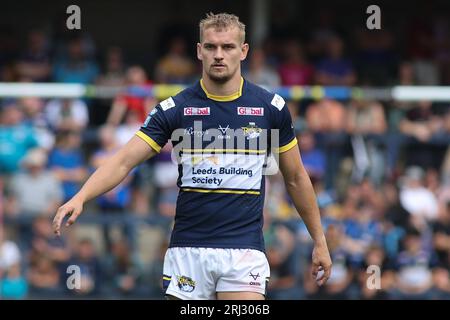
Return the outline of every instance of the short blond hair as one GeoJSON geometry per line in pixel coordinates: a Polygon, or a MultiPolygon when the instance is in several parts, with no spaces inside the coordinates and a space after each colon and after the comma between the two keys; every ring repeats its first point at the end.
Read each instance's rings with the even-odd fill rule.
{"type": "Polygon", "coordinates": [[[225,30],[230,28],[237,27],[240,33],[241,42],[244,43],[245,39],[245,24],[242,23],[237,16],[233,14],[223,13],[215,14],[211,12],[206,14],[206,18],[202,19],[199,24],[200,33],[199,38],[201,43],[203,39],[203,31],[209,28],[213,28],[218,31],[225,30]]]}

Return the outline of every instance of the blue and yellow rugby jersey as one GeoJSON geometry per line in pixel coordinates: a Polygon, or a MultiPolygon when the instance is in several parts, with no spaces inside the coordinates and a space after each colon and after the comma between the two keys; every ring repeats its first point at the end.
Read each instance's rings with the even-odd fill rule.
{"type": "Polygon", "coordinates": [[[270,129],[279,129],[279,139],[277,152],[284,152],[297,145],[289,112],[282,97],[271,93],[241,78],[240,92],[229,96],[216,96],[207,92],[201,80],[178,94],[159,103],[150,114],[142,127],[136,134],[158,152],[170,138],[179,157],[179,173],[178,184],[180,191],[178,196],[174,228],[171,237],[170,247],[248,248],[264,251],[264,243],[262,231],[265,186],[263,172],[268,153],[274,145],[270,133],[270,129]],[[268,143],[263,143],[263,131],[267,131],[268,143]],[[223,147],[211,147],[213,140],[223,147]],[[175,139],[175,133],[183,136],[175,139]]]}

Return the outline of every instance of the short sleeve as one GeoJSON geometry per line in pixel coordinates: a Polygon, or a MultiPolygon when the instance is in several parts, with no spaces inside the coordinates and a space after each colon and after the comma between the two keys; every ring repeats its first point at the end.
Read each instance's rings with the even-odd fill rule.
{"type": "Polygon", "coordinates": [[[279,140],[278,147],[274,150],[279,153],[285,152],[297,145],[297,140],[295,136],[294,129],[291,116],[288,108],[283,98],[279,95],[275,94],[271,102],[272,111],[271,113],[273,118],[272,123],[272,129],[279,129],[279,140]]]}
{"type": "Polygon", "coordinates": [[[176,112],[175,104],[172,98],[163,101],[154,108],[147,117],[144,123],[140,129],[136,134],[138,136],[146,142],[157,152],[161,150],[170,138],[174,129],[177,127],[176,112]]]}

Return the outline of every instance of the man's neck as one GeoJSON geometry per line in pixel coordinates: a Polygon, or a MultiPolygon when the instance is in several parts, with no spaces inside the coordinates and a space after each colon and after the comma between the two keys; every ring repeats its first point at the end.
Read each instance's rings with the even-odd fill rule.
{"type": "Polygon", "coordinates": [[[207,92],[212,95],[217,96],[228,96],[233,95],[239,92],[241,88],[241,82],[242,78],[240,73],[236,73],[234,77],[228,81],[224,83],[219,83],[212,80],[203,72],[202,81],[203,85],[207,92]]]}

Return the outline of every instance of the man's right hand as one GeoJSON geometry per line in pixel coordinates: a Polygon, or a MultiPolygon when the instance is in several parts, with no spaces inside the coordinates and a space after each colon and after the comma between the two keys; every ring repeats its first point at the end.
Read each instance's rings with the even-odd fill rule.
{"type": "Polygon", "coordinates": [[[68,215],[70,217],[67,222],[65,226],[67,227],[73,224],[77,218],[81,213],[83,209],[83,201],[79,200],[73,197],[72,199],[60,207],[59,208],[53,220],[53,230],[56,235],[60,236],[61,232],[60,228],[64,218],[68,215]]]}

